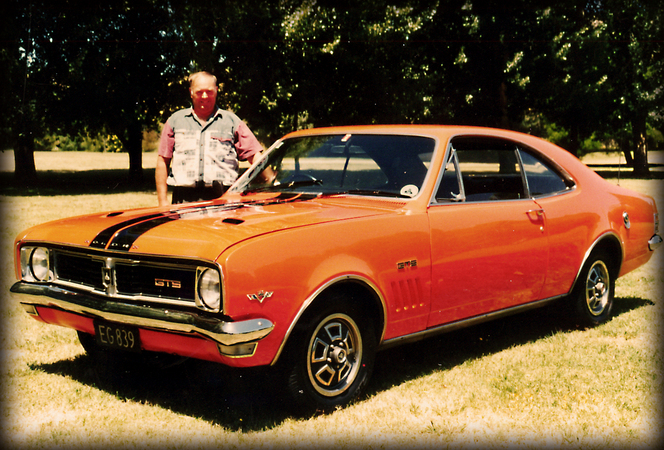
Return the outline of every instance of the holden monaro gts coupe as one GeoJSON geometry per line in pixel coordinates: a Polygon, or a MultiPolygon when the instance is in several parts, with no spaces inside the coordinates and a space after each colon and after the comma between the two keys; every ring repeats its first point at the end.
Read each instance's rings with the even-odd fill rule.
{"type": "Polygon", "coordinates": [[[616,279],[647,262],[660,242],[657,208],[653,199],[606,182],[567,151],[534,136],[503,130],[470,127],[409,125],[344,127],[295,131],[279,140],[218,200],[157,208],[115,211],[65,219],[32,228],[17,236],[15,251],[17,283],[12,287],[28,314],[40,321],[75,329],[87,352],[159,352],[212,361],[235,367],[274,366],[275,373],[284,373],[283,386],[301,403],[323,409],[344,405],[357,396],[368,382],[377,350],[555,302],[584,327],[599,324],[610,318],[616,279]]]}

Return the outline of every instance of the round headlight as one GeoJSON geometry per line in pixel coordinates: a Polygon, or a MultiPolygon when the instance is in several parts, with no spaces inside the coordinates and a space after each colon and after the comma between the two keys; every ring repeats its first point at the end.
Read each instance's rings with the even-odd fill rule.
{"type": "Polygon", "coordinates": [[[199,274],[198,283],[198,295],[204,307],[213,310],[219,310],[221,300],[220,289],[220,280],[218,272],[212,269],[205,269],[199,274]]]}
{"type": "Polygon", "coordinates": [[[49,277],[50,266],[49,261],[49,253],[47,248],[36,247],[32,252],[30,259],[30,266],[32,273],[34,277],[37,281],[48,281],[49,277]]]}

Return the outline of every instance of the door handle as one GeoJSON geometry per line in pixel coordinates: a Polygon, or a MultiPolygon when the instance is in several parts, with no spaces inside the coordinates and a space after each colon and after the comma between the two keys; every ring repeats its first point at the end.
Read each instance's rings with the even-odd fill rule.
{"type": "Polygon", "coordinates": [[[529,216],[530,219],[532,213],[536,214],[537,220],[529,219],[533,222],[541,222],[541,224],[539,228],[541,232],[544,232],[544,228],[543,226],[544,220],[543,218],[544,214],[544,210],[542,209],[531,209],[533,210],[529,210],[525,213],[529,216]]]}

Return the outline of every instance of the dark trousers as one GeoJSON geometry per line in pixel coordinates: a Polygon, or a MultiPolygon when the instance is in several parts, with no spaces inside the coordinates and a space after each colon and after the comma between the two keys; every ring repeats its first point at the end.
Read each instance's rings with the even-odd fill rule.
{"type": "Polygon", "coordinates": [[[218,182],[214,182],[212,186],[206,186],[202,183],[198,183],[196,187],[185,187],[177,186],[173,187],[172,202],[174,204],[189,202],[194,202],[204,200],[212,200],[217,198],[224,194],[228,187],[218,182]]]}

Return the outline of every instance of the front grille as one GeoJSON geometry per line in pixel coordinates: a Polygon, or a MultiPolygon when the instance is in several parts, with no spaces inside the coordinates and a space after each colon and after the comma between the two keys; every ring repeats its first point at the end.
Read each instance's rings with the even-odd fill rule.
{"type": "Polygon", "coordinates": [[[137,294],[141,295],[170,298],[193,301],[195,300],[195,290],[196,270],[171,268],[160,266],[138,265],[128,265],[117,262],[115,266],[116,286],[119,294],[133,295],[137,294]]]}
{"type": "Polygon", "coordinates": [[[202,264],[195,261],[179,261],[125,258],[116,254],[90,253],[80,253],[67,249],[52,249],[52,261],[56,283],[102,293],[107,296],[127,300],[151,301],[188,306],[194,306],[196,301],[196,285],[197,269],[202,264]]]}
{"type": "Polygon", "coordinates": [[[89,286],[102,291],[104,287],[102,276],[102,271],[104,264],[104,260],[95,260],[88,256],[80,256],[59,252],[55,252],[54,259],[56,274],[58,279],[85,286],[89,286]]]}

